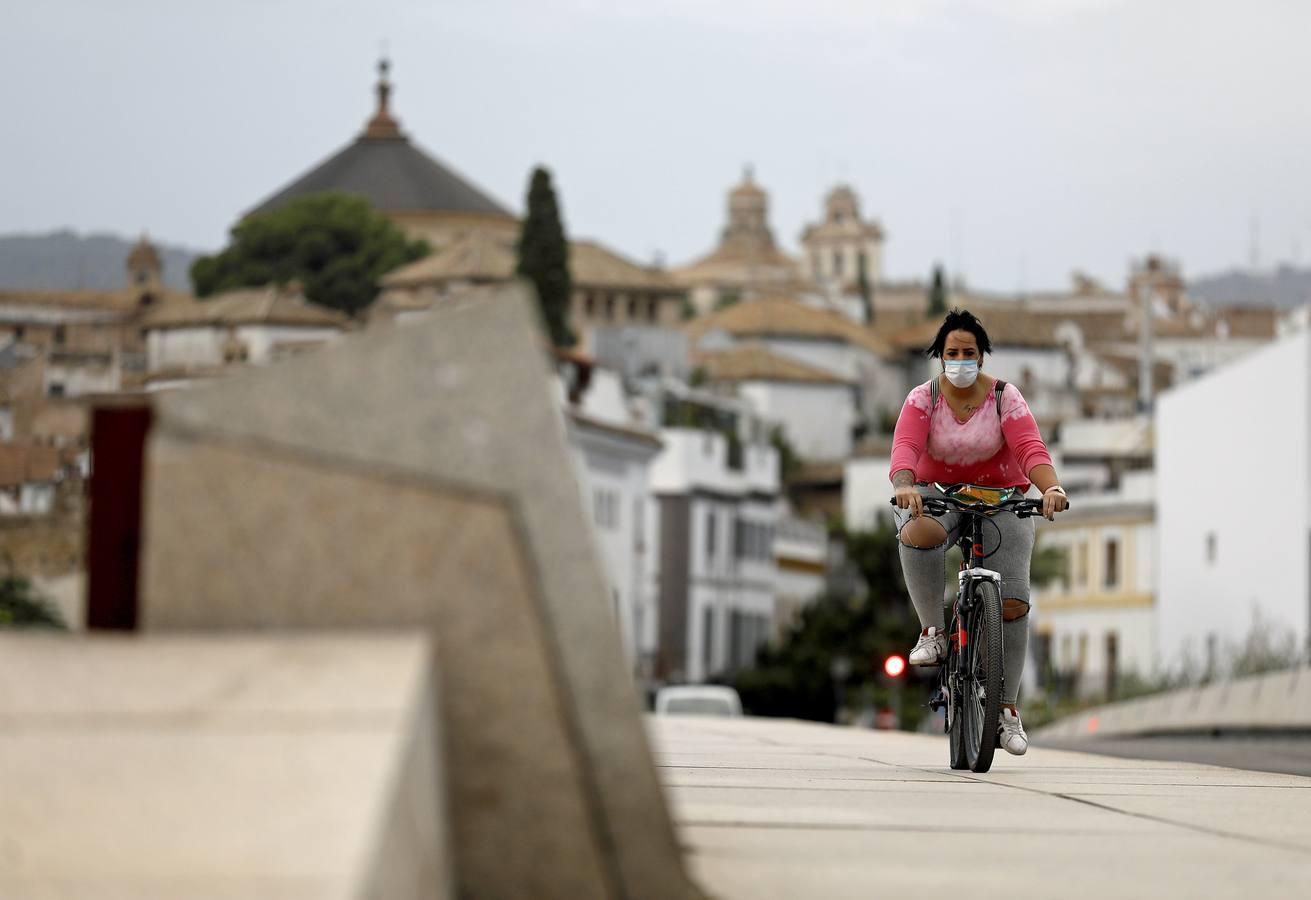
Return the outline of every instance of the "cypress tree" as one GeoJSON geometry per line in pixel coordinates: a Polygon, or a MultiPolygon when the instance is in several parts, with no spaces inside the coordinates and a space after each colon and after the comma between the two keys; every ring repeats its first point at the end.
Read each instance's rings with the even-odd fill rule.
{"type": "Polygon", "coordinates": [[[948,296],[945,275],[941,264],[935,264],[932,279],[932,283],[928,294],[927,315],[932,317],[946,314],[948,306],[948,296]]]}
{"type": "Polygon", "coordinates": [[[532,282],[537,293],[544,321],[553,344],[560,347],[571,346],[576,341],[567,323],[569,301],[572,287],[568,263],[568,247],[550,174],[545,168],[538,166],[532,173],[527,201],[527,214],[524,220],[518,244],[518,274],[532,282]]]}
{"type": "Polygon", "coordinates": [[[867,272],[867,260],[865,252],[861,251],[858,256],[857,288],[861,301],[863,314],[865,318],[865,324],[872,325],[874,321],[874,313],[872,291],[867,272]]]}

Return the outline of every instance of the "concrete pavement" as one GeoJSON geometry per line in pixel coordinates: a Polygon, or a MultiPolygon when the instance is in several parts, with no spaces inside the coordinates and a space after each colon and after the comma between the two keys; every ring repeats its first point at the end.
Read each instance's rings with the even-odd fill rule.
{"type": "Polygon", "coordinates": [[[649,719],[658,764],[695,877],[710,894],[723,900],[922,896],[965,890],[970,898],[1057,898],[1302,896],[1311,880],[1311,778],[1170,762],[1130,760],[1037,748],[1021,759],[1002,754],[986,776],[949,769],[945,738],[869,731],[782,720],[660,717],[649,719]]]}

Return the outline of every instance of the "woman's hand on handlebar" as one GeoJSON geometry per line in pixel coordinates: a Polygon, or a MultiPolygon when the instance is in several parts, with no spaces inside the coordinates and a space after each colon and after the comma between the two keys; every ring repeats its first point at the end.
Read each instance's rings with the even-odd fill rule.
{"type": "Polygon", "coordinates": [[[899,508],[911,510],[912,517],[919,518],[923,513],[923,499],[918,489],[913,484],[904,486],[897,486],[895,490],[894,501],[899,508]]]}
{"type": "Polygon", "coordinates": [[[1049,520],[1054,520],[1054,516],[1056,512],[1064,511],[1068,506],[1068,500],[1064,493],[1058,490],[1050,489],[1042,495],[1042,515],[1049,520]]]}

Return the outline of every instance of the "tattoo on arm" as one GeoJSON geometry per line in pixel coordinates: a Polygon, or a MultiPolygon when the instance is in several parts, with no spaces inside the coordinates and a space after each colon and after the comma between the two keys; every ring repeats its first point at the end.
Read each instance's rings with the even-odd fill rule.
{"type": "Polygon", "coordinates": [[[907,469],[903,469],[895,473],[892,480],[894,488],[909,487],[914,486],[915,478],[913,471],[907,469]]]}

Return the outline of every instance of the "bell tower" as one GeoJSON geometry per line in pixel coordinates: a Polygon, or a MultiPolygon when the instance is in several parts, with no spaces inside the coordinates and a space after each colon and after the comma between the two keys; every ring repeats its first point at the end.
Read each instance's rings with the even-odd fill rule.
{"type": "Polygon", "coordinates": [[[164,289],[162,278],[162,262],[155,246],[149,242],[148,237],[144,234],[128,254],[126,265],[129,290],[137,295],[139,306],[150,306],[161,297],[164,289]]]}

